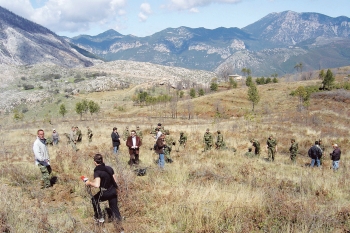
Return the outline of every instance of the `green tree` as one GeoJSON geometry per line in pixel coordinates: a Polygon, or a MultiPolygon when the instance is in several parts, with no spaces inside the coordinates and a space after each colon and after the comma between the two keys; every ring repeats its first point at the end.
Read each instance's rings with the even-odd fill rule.
{"type": "Polygon", "coordinates": [[[249,75],[246,80],[246,86],[248,86],[248,87],[253,83],[252,79],[253,78],[249,75]]]}
{"type": "Polygon", "coordinates": [[[229,86],[230,90],[232,88],[237,88],[237,83],[231,76],[229,79],[229,86]]]}
{"type": "Polygon", "coordinates": [[[278,83],[278,81],[277,77],[274,77],[273,79],[273,83],[278,83]]]}
{"type": "Polygon", "coordinates": [[[304,101],[307,96],[307,92],[305,88],[303,87],[305,86],[299,86],[295,91],[295,96],[296,94],[299,98],[299,105],[302,106],[303,106],[304,101]]]}
{"type": "Polygon", "coordinates": [[[212,82],[210,86],[210,90],[213,91],[217,91],[218,89],[218,84],[216,82],[212,82]]]}
{"type": "Polygon", "coordinates": [[[265,84],[268,84],[272,82],[271,78],[269,77],[268,76],[265,80],[265,84]]]}
{"type": "Polygon", "coordinates": [[[67,112],[67,110],[64,104],[61,104],[59,110],[59,114],[62,115],[63,118],[66,114],[67,112]]]}
{"type": "Polygon", "coordinates": [[[82,116],[84,112],[85,114],[89,109],[88,101],[85,98],[83,101],[76,103],[75,109],[76,113],[80,115],[80,120],[82,120],[82,116]]]}
{"type": "Polygon", "coordinates": [[[256,86],[253,82],[249,87],[248,92],[248,100],[251,101],[253,106],[252,110],[254,113],[254,108],[256,104],[260,101],[260,98],[257,87],[256,86]]]}
{"type": "Polygon", "coordinates": [[[322,83],[323,85],[323,89],[331,90],[333,86],[335,79],[331,70],[329,69],[328,69],[322,83]]]}
{"type": "Polygon", "coordinates": [[[181,90],[179,93],[179,97],[182,98],[183,98],[184,94],[184,91],[181,90]]]}
{"type": "Polygon", "coordinates": [[[100,107],[99,104],[91,100],[90,100],[88,104],[89,111],[91,115],[100,111],[100,107]]]}
{"type": "Polygon", "coordinates": [[[200,88],[198,92],[199,97],[200,96],[203,96],[204,95],[204,91],[203,88],[200,88]]]}
{"type": "Polygon", "coordinates": [[[195,98],[196,94],[196,92],[194,88],[191,88],[190,91],[190,96],[191,98],[195,98]]]}

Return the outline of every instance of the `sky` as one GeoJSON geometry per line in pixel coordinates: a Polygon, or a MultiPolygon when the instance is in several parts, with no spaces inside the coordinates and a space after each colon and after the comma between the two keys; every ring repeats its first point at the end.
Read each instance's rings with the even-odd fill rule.
{"type": "Polygon", "coordinates": [[[324,14],[332,17],[345,16],[350,17],[350,0],[0,0],[0,5],[18,15],[35,22],[47,28],[61,36],[65,36],[72,37],[84,34],[87,35],[96,35],[110,29],[113,29],[124,35],[131,34],[140,37],[149,36],[167,28],[176,28],[182,26],[194,28],[203,27],[209,29],[214,29],[220,27],[235,27],[242,28],[257,21],[270,13],[291,10],[299,13],[306,12],[314,12],[324,14]]]}

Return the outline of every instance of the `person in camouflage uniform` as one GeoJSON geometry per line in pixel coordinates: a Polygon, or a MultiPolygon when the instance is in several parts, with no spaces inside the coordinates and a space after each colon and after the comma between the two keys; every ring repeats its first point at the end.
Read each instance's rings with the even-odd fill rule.
{"type": "Polygon", "coordinates": [[[88,129],[87,136],[89,140],[89,143],[92,142],[92,138],[93,134],[91,128],[90,130],[89,126],[87,126],[87,131],[88,129]]]}
{"type": "Polygon", "coordinates": [[[165,162],[170,163],[174,162],[173,161],[171,157],[172,146],[176,145],[175,144],[175,140],[171,137],[167,136],[165,136],[166,145],[164,147],[165,162]]]}
{"type": "Polygon", "coordinates": [[[254,155],[260,156],[260,150],[261,152],[260,148],[260,144],[259,141],[255,139],[251,139],[250,141],[252,144],[252,145],[255,149],[254,153],[256,154],[254,155]]]}
{"type": "Polygon", "coordinates": [[[256,155],[252,152],[252,148],[250,147],[249,146],[248,150],[249,151],[244,154],[246,157],[252,158],[256,155]]]}
{"type": "Polygon", "coordinates": [[[217,132],[218,136],[217,134],[217,140],[215,144],[216,146],[215,150],[216,149],[224,149],[226,145],[225,144],[224,139],[223,141],[223,136],[220,131],[219,129],[217,132]]]}
{"type": "Polygon", "coordinates": [[[76,142],[79,142],[79,144],[82,140],[82,133],[78,126],[75,127],[76,135],[76,142]]]}
{"type": "Polygon", "coordinates": [[[136,134],[139,138],[140,136],[141,141],[143,139],[143,135],[142,131],[141,131],[139,126],[137,126],[136,129],[136,134]]]}
{"type": "Polygon", "coordinates": [[[213,143],[213,137],[211,133],[210,134],[209,129],[207,129],[205,135],[204,133],[203,141],[205,145],[204,151],[211,150],[213,143]]]}
{"type": "Polygon", "coordinates": [[[123,139],[125,142],[130,135],[129,128],[128,126],[127,126],[124,131],[123,134],[123,139]]]}
{"type": "Polygon", "coordinates": [[[180,133],[180,137],[178,141],[179,142],[179,146],[177,150],[178,152],[180,148],[181,147],[185,148],[187,140],[187,134],[186,136],[182,130],[180,133]]]}
{"type": "Polygon", "coordinates": [[[271,134],[267,140],[268,159],[271,161],[274,161],[276,153],[277,153],[277,143],[276,139],[273,138],[273,134],[272,136],[271,134]]]}
{"type": "Polygon", "coordinates": [[[295,142],[295,139],[291,139],[291,144],[290,149],[289,147],[291,161],[294,163],[296,163],[296,158],[298,151],[298,143],[295,142]]]}

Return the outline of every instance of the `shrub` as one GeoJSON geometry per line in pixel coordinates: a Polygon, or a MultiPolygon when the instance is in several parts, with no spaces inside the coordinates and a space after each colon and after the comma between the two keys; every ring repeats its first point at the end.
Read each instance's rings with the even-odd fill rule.
{"type": "Polygon", "coordinates": [[[23,84],[24,91],[25,90],[27,90],[34,89],[34,85],[28,84],[23,84]]]}

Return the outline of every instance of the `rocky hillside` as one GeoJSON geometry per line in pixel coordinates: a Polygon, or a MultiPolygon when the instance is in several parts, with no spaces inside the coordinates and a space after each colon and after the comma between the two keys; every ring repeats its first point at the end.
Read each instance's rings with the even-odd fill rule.
{"type": "Polygon", "coordinates": [[[219,28],[212,30],[201,28],[193,28],[183,27],[166,29],[147,37],[137,37],[130,35],[122,35],[115,31],[111,30],[96,36],[77,36],[68,40],[73,43],[108,60],[130,60],[148,62],[171,66],[177,66],[192,69],[199,69],[220,71],[224,67],[230,67],[230,73],[239,73],[243,67],[250,67],[255,76],[268,76],[276,72],[280,75],[294,71],[294,65],[302,62],[306,70],[313,70],[321,68],[330,68],[348,65],[350,58],[350,19],[346,17],[333,18],[317,13],[298,13],[289,11],[278,13],[272,13],[258,21],[241,29],[237,28],[219,28]]]}
{"type": "Polygon", "coordinates": [[[49,62],[66,67],[85,66],[89,66],[93,65],[92,60],[80,54],[74,49],[62,38],[44,27],[18,16],[7,10],[1,7],[0,8],[0,64],[23,65],[29,65],[44,62],[49,62]]]}

